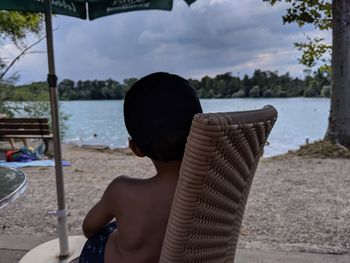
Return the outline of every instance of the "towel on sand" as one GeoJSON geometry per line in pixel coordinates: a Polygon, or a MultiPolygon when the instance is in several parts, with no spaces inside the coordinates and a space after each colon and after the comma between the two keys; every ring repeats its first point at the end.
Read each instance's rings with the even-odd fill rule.
{"type": "MultiPolygon", "coordinates": [[[[22,162],[12,162],[0,161],[0,167],[16,168],[31,167],[54,167],[55,165],[55,164],[54,160],[34,160],[36,161],[22,162]]],[[[69,166],[71,165],[68,161],[64,161],[63,159],[62,164],[64,166],[69,166]]]]}

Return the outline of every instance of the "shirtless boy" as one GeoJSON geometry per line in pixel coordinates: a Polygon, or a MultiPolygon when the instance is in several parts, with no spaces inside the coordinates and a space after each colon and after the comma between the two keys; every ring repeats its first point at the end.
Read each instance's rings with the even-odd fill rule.
{"type": "Polygon", "coordinates": [[[160,254],[174,193],[178,179],[180,167],[186,141],[194,114],[202,112],[200,104],[195,92],[189,85],[187,81],[178,76],[166,73],[155,73],[141,79],[133,85],[126,95],[124,105],[124,114],[126,127],[131,137],[129,144],[132,151],[139,157],[147,156],[151,159],[156,169],[156,175],[148,179],[137,179],[124,176],[118,177],[110,183],[99,202],[88,213],[83,223],[83,232],[88,239],[80,258],[80,263],[113,263],[154,263],[159,261],[160,254]]]}

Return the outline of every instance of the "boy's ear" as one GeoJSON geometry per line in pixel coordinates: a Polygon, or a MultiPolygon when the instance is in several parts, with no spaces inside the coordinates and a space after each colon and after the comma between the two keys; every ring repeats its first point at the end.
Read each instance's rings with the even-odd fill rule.
{"type": "Polygon", "coordinates": [[[136,156],[141,157],[145,157],[145,156],[137,146],[132,139],[129,139],[129,147],[136,156]]]}

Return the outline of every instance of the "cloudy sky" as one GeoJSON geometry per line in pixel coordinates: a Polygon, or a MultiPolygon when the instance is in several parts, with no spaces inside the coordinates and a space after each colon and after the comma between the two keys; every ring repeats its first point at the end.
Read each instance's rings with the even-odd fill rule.
{"type": "MultiPolygon", "coordinates": [[[[251,74],[255,69],[270,70],[276,70],[280,73],[290,72],[293,76],[302,76],[303,66],[299,65],[297,59],[301,55],[293,46],[293,42],[305,40],[305,34],[322,36],[329,40],[330,33],[321,32],[314,32],[312,27],[301,29],[294,25],[282,25],[281,15],[286,11],[286,4],[279,4],[273,7],[259,0],[197,0],[189,9],[183,0],[174,0],[174,6],[172,12],[162,11],[141,11],[110,16],[92,21],[87,21],[61,16],[57,16],[54,20],[54,26],[56,30],[54,34],[55,46],[56,71],[60,80],[67,78],[74,80],[101,79],[113,78],[120,81],[129,77],[139,77],[157,71],[166,71],[179,74],[187,78],[200,78],[206,75],[214,76],[220,73],[231,72],[235,75],[251,74]]],[[[21,74],[20,83],[45,80],[47,72],[46,53],[25,55],[13,68],[21,74]]],[[[0,52],[10,58],[15,56],[19,52],[12,44],[2,46],[0,52]]],[[[45,51],[45,41],[34,49],[40,51],[45,51]]]]}

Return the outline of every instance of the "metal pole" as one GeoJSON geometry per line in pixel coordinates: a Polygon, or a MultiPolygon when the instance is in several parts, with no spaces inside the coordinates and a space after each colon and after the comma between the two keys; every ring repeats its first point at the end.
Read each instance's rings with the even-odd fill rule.
{"type": "Polygon", "coordinates": [[[50,97],[52,124],[54,148],[56,183],[57,195],[58,209],[56,215],[58,219],[58,234],[60,250],[60,257],[63,258],[69,256],[68,232],[67,225],[67,220],[65,200],[64,183],[62,164],[62,160],[60,136],[59,123],[58,103],[57,80],[55,69],[53,42],[52,21],[52,0],[45,0],[45,15],[46,35],[47,43],[48,65],[49,72],[48,76],[48,80],[50,97]]]}

